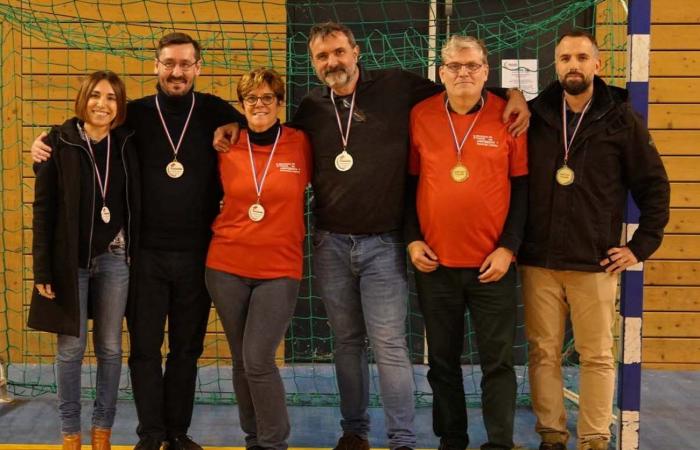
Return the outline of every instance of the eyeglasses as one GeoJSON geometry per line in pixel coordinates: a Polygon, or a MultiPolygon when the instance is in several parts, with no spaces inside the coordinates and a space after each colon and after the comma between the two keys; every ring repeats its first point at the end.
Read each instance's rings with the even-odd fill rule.
{"type": "Polygon", "coordinates": [[[261,96],[250,95],[243,98],[243,102],[249,106],[253,106],[257,104],[259,99],[263,105],[271,105],[276,99],[276,95],[272,94],[264,94],[261,96]]]}
{"type": "Polygon", "coordinates": [[[444,65],[448,71],[452,73],[457,74],[461,71],[462,67],[466,69],[469,74],[474,73],[481,69],[485,64],[481,64],[472,62],[464,64],[455,62],[449,63],[444,65]]]}
{"type": "Polygon", "coordinates": [[[157,59],[158,63],[160,63],[167,71],[171,71],[175,69],[175,68],[179,66],[182,72],[187,72],[193,69],[194,67],[199,61],[190,62],[184,61],[186,62],[163,61],[157,59]]]}

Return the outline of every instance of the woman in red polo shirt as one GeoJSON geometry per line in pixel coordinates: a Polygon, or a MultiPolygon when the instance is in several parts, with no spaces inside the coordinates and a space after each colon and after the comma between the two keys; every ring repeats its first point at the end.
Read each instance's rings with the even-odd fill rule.
{"type": "Polygon", "coordinates": [[[248,125],[230,151],[219,154],[219,166],[224,193],[223,207],[213,226],[214,233],[207,258],[206,282],[224,328],[233,358],[233,386],[238,402],[241,427],[246,434],[246,448],[286,449],[290,428],[285,402],[285,390],[275,362],[275,352],[285,334],[294,311],[299,283],[302,273],[305,190],[311,178],[310,142],[303,132],[281,125],[277,117],[284,100],[284,81],[272,69],[258,68],[243,76],[237,87],[238,98],[243,106],[248,125]]]}

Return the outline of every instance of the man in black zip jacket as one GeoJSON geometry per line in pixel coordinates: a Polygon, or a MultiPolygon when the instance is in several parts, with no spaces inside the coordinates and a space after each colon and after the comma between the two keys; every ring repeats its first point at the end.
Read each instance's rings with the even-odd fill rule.
{"type": "MultiPolygon", "coordinates": [[[[126,126],[135,130],[134,139],[142,175],[142,214],[140,246],[133,259],[127,317],[131,345],[129,364],[139,422],[137,433],[141,439],[135,448],[139,450],[158,450],[164,442],[167,450],[201,450],[200,446],[187,436],[192,414],[197,372],[197,361],[202,351],[211,302],[204,283],[205,260],[211,233],[211,225],[218,211],[222,193],[218,174],[216,153],[211,145],[214,129],[230,122],[244,123],[245,119],[230,104],[218,97],[193,91],[194,82],[201,69],[200,45],[184,33],[171,33],[161,38],[156,53],[154,72],[158,78],[157,93],[128,103],[126,126]],[[168,354],[163,374],[161,352],[166,320],[168,324],[168,354]]],[[[45,147],[38,138],[32,149],[34,160],[40,159],[45,147]]]]}
{"type": "Polygon", "coordinates": [[[521,267],[527,338],[529,345],[529,370],[533,409],[537,417],[536,431],[542,436],[541,450],[565,450],[568,436],[562,390],[561,353],[567,314],[572,319],[576,349],[580,355],[580,398],[578,422],[578,450],[606,450],[609,444],[615,374],[612,327],[614,323],[618,273],[646,259],[659,247],[669,215],[670,188],[664,167],[645,125],[626,101],[626,90],[608,86],[596,75],[600,67],[596,40],[585,32],[573,31],[563,35],[556,48],[555,58],[558,81],[548,86],[530,105],[532,114],[528,143],[529,155],[529,204],[525,235],[518,258],[521,267]],[[641,212],[638,228],[627,244],[620,246],[624,206],[629,189],[641,212]]]}

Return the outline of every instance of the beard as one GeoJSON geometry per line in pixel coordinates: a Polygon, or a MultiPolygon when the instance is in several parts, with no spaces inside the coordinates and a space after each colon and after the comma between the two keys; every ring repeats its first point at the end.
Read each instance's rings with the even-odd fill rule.
{"type": "Polygon", "coordinates": [[[574,73],[580,76],[578,77],[571,77],[572,73],[567,74],[560,80],[560,84],[566,92],[571,95],[578,95],[586,91],[590,87],[592,80],[577,72],[574,73]]]}
{"type": "Polygon", "coordinates": [[[343,66],[338,66],[338,67],[324,72],[321,78],[323,82],[332,88],[337,87],[343,86],[349,82],[351,78],[351,74],[347,67],[343,66]]]}
{"type": "Polygon", "coordinates": [[[166,94],[176,96],[180,96],[189,93],[191,86],[188,86],[188,80],[183,77],[179,77],[169,76],[163,81],[165,82],[160,82],[160,87],[166,94]],[[174,89],[168,86],[169,83],[176,83],[178,82],[182,83],[174,89]]]}

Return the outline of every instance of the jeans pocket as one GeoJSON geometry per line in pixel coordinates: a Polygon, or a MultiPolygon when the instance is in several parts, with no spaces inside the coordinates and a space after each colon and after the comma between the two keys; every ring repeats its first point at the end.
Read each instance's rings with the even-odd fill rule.
{"type": "Polygon", "coordinates": [[[404,246],[405,244],[402,235],[398,232],[386,232],[388,233],[383,233],[376,235],[379,242],[385,245],[394,246],[404,246]]]}

